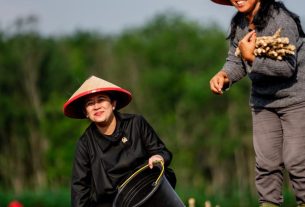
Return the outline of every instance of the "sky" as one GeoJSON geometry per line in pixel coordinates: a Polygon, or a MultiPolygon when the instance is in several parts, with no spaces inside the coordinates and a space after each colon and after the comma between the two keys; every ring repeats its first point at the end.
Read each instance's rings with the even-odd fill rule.
{"type": "MultiPolygon", "coordinates": [[[[173,11],[177,12],[189,19],[202,24],[214,22],[218,24],[226,30],[229,28],[229,23],[236,10],[231,6],[224,6],[216,4],[208,0],[154,0],[150,1],[146,0],[0,0],[0,30],[9,30],[17,18],[25,18],[31,15],[35,15],[38,19],[36,30],[45,35],[56,35],[69,34],[79,30],[95,31],[107,34],[114,34],[119,33],[126,29],[141,26],[158,14],[173,11]]],[[[305,15],[303,11],[305,7],[305,0],[283,0],[286,6],[292,11],[299,15],[304,26],[305,21],[305,15]]]]}

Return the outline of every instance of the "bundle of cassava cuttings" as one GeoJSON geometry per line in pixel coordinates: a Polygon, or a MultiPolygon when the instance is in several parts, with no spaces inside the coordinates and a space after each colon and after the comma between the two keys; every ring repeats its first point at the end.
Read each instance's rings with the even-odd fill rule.
{"type": "MultiPolygon", "coordinates": [[[[263,57],[263,56],[278,60],[282,60],[284,56],[289,55],[294,55],[295,53],[295,46],[291,44],[289,44],[289,38],[287,37],[281,37],[281,28],[280,28],[271,36],[265,36],[257,37],[256,40],[256,44],[254,52],[254,55],[257,56],[263,57]]],[[[236,56],[240,56],[240,51],[238,47],[237,46],[235,53],[236,56]]]]}

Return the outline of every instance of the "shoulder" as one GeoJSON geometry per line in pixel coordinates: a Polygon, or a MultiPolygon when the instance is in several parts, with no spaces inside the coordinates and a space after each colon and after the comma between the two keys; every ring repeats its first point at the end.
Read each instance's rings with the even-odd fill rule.
{"type": "Polygon", "coordinates": [[[271,14],[271,17],[269,18],[267,26],[264,28],[260,35],[267,36],[271,36],[275,34],[275,32],[281,29],[281,36],[283,37],[287,37],[290,39],[296,39],[298,34],[298,28],[296,23],[293,18],[288,12],[281,8],[277,9],[279,10],[273,9],[273,10],[271,14]]]}
{"type": "Polygon", "coordinates": [[[128,125],[132,126],[136,128],[140,128],[143,129],[149,126],[150,126],[146,119],[145,119],[143,115],[137,114],[132,114],[122,113],[120,114],[121,120],[124,124],[124,125],[128,125]]]}
{"type": "Polygon", "coordinates": [[[77,142],[77,145],[80,146],[88,145],[89,139],[91,139],[94,130],[93,129],[94,126],[92,122],[86,129],[82,135],[80,137],[77,142]]]}
{"type": "Polygon", "coordinates": [[[297,28],[297,26],[292,16],[286,11],[282,8],[279,8],[279,10],[273,10],[272,15],[272,19],[276,25],[283,27],[283,28],[288,27],[295,27],[296,30],[297,28]]]}
{"type": "Polygon", "coordinates": [[[124,113],[119,113],[119,116],[122,121],[138,121],[145,120],[143,116],[138,114],[124,113]]]}
{"type": "Polygon", "coordinates": [[[77,154],[82,156],[86,156],[91,152],[93,147],[96,146],[96,142],[94,137],[97,135],[95,135],[96,131],[95,126],[93,123],[91,123],[84,132],[78,140],[76,144],[76,149],[75,147],[76,153],[77,154]]]}

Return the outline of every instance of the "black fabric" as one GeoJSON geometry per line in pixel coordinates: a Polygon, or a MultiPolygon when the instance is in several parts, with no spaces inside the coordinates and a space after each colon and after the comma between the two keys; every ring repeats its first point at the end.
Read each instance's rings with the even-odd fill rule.
{"type": "Polygon", "coordinates": [[[174,172],[171,168],[167,168],[164,173],[165,176],[173,188],[175,188],[176,184],[176,176],[174,172]]]}
{"type": "Polygon", "coordinates": [[[176,181],[176,177],[172,170],[167,168],[170,163],[172,158],[172,154],[165,146],[154,130],[142,116],[130,114],[123,114],[116,112],[117,126],[112,136],[105,136],[101,134],[93,123],[88,127],[77,143],[74,160],[72,174],[72,183],[71,187],[72,207],[106,206],[112,202],[117,192],[117,186],[123,182],[126,178],[132,174],[137,167],[147,163],[149,157],[156,154],[161,155],[164,159],[166,168],[165,175],[174,188],[176,181]]]}

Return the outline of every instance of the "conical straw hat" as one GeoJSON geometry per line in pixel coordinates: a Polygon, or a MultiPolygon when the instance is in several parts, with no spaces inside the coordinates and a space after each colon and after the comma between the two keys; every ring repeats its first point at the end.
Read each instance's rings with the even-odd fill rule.
{"type": "Polygon", "coordinates": [[[120,87],[102,79],[95,76],[92,76],[86,80],[80,87],[70,98],[64,105],[64,109],[63,110],[65,115],[71,118],[76,118],[81,119],[86,117],[84,113],[84,107],[83,98],[88,95],[100,92],[110,92],[112,96],[111,97],[115,99],[117,101],[116,108],[118,110],[129,104],[132,98],[132,96],[130,92],[120,87]]]}
{"type": "Polygon", "coordinates": [[[231,0],[211,0],[214,2],[218,4],[227,5],[231,5],[232,6],[231,2],[229,1],[231,0]]]}

